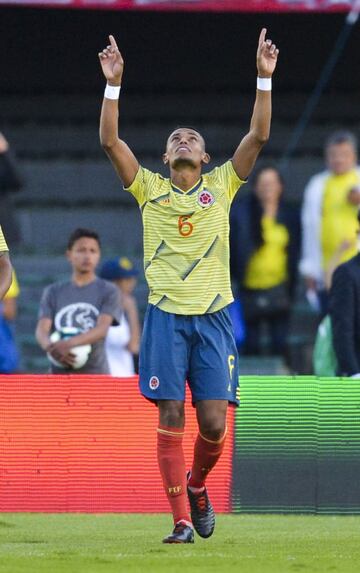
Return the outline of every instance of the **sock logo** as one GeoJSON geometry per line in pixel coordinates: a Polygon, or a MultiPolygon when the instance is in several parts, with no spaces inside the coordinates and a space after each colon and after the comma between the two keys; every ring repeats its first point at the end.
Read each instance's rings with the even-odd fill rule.
{"type": "Polygon", "coordinates": [[[159,387],[160,383],[160,382],[157,376],[152,376],[149,381],[149,386],[151,390],[155,390],[159,387]]]}
{"type": "Polygon", "coordinates": [[[178,486],[169,487],[168,490],[169,495],[176,495],[181,493],[182,491],[182,485],[178,485],[178,486]]]}

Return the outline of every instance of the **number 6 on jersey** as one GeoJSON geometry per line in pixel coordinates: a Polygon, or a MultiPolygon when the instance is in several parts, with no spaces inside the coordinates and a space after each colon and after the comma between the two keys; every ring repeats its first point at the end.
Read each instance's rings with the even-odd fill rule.
{"type": "Polygon", "coordinates": [[[187,219],[189,219],[191,215],[183,215],[178,217],[178,227],[180,235],[184,237],[187,237],[191,235],[193,231],[193,224],[187,219]]]}

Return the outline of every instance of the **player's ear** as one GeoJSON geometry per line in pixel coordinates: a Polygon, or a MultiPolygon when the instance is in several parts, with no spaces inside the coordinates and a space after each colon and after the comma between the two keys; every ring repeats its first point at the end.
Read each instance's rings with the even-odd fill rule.
{"type": "Polygon", "coordinates": [[[165,152],[162,157],[163,161],[163,163],[166,165],[167,164],[169,160],[167,152],[165,152]]]}
{"type": "Polygon", "coordinates": [[[67,249],[65,253],[65,255],[68,261],[71,261],[71,250],[67,249]]]}
{"type": "Polygon", "coordinates": [[[202,161],[204,164],[208,164],[209,163],[211,159],[209,154],[208,153],[204,153],[203,158],[202,156],[202,161]]]}

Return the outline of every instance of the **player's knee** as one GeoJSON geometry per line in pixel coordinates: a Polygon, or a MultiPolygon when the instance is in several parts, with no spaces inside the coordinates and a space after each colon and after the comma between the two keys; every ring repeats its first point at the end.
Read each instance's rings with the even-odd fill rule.
{"type": "Polygon", "coordinates": [[[226,421],[221,418],[215,417],[210,417],[212,418],[207,418],[201,422],[200,427],[200,432],[203,437],[209,440],[214,441],[219,441],[224,436],[226,428],[226,421]]]}
{"type": "Polygon", "coordinates": [[[159,408],[159,414],[160,424],[164,426],[179,428],[184,427],[185,422],[184,413],[184,407],[182,402],[170,401],[159,402],[158,404],[159,408]]]}

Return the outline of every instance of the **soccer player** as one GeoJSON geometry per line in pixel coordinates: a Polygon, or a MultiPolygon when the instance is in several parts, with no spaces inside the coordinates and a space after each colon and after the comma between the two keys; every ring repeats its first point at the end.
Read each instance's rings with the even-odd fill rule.
{"type": "Polygon", "coordinates": [[[259,153],[269,136],[271,115],[271,78],[277,64],[278,50],[271,40],[266,40],[266,29],[261,29],[257,52],[258,77],[256,99],[249,131],[241,141],[231,160],[202,175],[202,167],[210,161],[202,135],[193,128],[179,127],[169,135],[162,161],[170,168],[170,178],[165,178],[142,167],[129,147],[118,137],[118,102],[124,63],[113,36],[109,36],[110,43],[99,55],[102,70],[107,81],[100,119],[100,140],[126,190],[133,194],[140,206],[144,228],[144,255],[145,273],[150,292],[140,352],[140,387],[143,395],[157,404],[159,412],[158,441],[157,449],[160,472],[173,515],[175,527],[172,533],[164,539],[164,543],[193,543],[195,529],[201,537],[208,538],[214,531],[215,517],[205,484],[207,476],[217,462],[224,448],[228,402],[237,403],[238,374],[236,349],[227,307],[232,300],[229,273],[229,209],[237,190],[245,181],[252,169],[259,153]],[[199,425],[191,471],[186,475],[183,447],[185,383],[188,379],[199,425]],[[191,517],[187,509],[186,490],[190,501],[191,517]]]}
{"type": "Polygon", "coordinates": [[[0,301],[2,300],[6,293],[9,289],[11,285],[12,279],[12,268],[9,257],[8,248],[0,226],[0,301]]]}
{"type": "Polygon", "coordinates": [[[109,328],[113,323],[117,324],[121,318],[121,311],[119,295],[115,286],[108,282],[96,276],[95,271],[100,259],[100,239],[95,231],[80,228],[71,233],[66,254],[72,268],[72,275],[71,280],[59,282],[50,285],[44,290],[40,305],[39,318],[36,330],[36,339],[43,350],[50,353],[56,361],[62,364],[64,368],[51,365],[51,372],[59,373],[69,372],[74,362],[74,355],[70,350],[75,347],[88,344],[92,346],[88,361],[83,367],[72,371],[78,374],[110,374],[104,346],[105,338],[109,328]],[[78,329],[80,333],[68,339],[51,344],[50,335],[54,330],[60,330],[64,327],[73,327],[78,329]]]}

